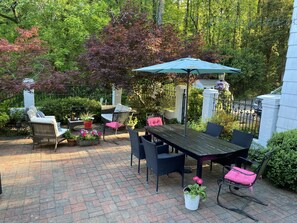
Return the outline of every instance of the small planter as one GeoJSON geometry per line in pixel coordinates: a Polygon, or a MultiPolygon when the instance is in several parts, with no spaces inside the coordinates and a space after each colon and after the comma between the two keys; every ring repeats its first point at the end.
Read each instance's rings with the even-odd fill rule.
{"type": "Polygon", "coordinates": [[[99,139],[95,140],[77,140],[78,145],[81,146],[88,146],[97,145],[101,142],[100,141],[99,139]]]}
{"type": "MultiPolygon", "coordinates": [[[[184,193],[185,205],[185,207],[189,210],[197,210],[199,206],[200,196],[198,195],[194,197],[190,196],[192,195],[186,194],[184,193]]],[[[187,186],[185,189],[184,187],[184,192],[186,191],[188,190],[187,186]]]]}
{"type": "Polygon", "coordinates": [[[87,129],[91,129],[92,127],[92,120],[90,121],[84,121],[84,128],[87,129]]]}
{"type": "Polygon", "coordinates": [[[69,146],[75,146],[76,144],[76,140],[74,139],[67,139],[68,145],[69,146]]]}

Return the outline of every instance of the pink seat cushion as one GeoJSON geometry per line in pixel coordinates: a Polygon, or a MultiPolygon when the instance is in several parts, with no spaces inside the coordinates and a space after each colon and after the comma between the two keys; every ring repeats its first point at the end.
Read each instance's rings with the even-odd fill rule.
{"type": "Polygon", "coordinates": [[[224,177],[224,178],[233,182],[238,183],[244,185],[252,185],[252,184],[255,180],[257,175],[254,173],[250,171],[237,167],[233,167],[224,177]]]}
{"type": "Polygon", "coordinates": [[[118,129],[119,127],[123,126],[121,123],[117,122],[110,122],[105,124],[107,125],[106,126],[114,129],[118,129]]]}
{"type": "Polygon", "coordinates": [[[147,121],[148,126],[156,126],[163,125],[162,118],[160,117],[151,117],[153,118],[148,118],[147,121]]]}

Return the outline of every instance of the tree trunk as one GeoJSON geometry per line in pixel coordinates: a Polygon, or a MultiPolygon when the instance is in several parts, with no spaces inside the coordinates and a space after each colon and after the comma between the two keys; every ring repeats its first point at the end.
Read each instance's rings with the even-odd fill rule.
{"type": "Polygon", "coordinates": [[[157,25],[160,26],[162,25],[162,20],[164,12],[165,2],[165,0],[159,0],[159,4],[157,12],[157,20],[156,18],[157,22],[157,25]]]}
{"type": "Polygon", "coordinates": [[[189,1],[191,0],[187,0],[186,9],[186,13],[184,21],[185,22],[184,33],[186,35],[188,31],[188,25],[189,11],[189,1]]]}

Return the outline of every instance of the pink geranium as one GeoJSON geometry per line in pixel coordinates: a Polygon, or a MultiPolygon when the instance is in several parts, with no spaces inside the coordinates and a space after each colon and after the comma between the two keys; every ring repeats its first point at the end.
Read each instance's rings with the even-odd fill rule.
{"type": "Polygon", "coordinates": [[[79,140],[96,140],[100,139],[100,138],[102,135],[102,133],[97,131],[97,130],[88,131],[84,129],[81,129],[80,131],[80,135],[78,137],[79,140]]]}
{"type": "Polygon", "coordinates": [[[197,176],[196,176],[192,178],[194,179],[193,180],[197,182],[197,184],[202,185],[203,184],[203,180],[197,176]]]}

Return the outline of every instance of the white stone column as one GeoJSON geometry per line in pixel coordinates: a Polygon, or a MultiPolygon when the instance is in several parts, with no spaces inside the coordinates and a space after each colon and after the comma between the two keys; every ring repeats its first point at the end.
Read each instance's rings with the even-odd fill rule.
{"type": "Polygon", "coordinates": [[[24,103],[24,107],[25,109],[28,108],[33,105],[33,106],[35,105],[34,94],[34,89],[31,89],[31,86],[32,85],[34,84],[34,80],[29,78],[25,78],[23,81],[24,86],[25,85],[27,89],[29,89],[31,90],[25,90],[23,91],[24,103]]]}
{"type": "Polygon", "coordinates": [[[112,105],[122,104],[121,103],[122,93],[122,89],[117,89],[114,87],[113,86],[112,95],[112,105]]]}
{"type": "Polygon", "coordinates": [[[182,117],[182,106],[184,91],[186,90],[186,86],[184,85],[177,85],[175,91],[176,89],[176,93],[175,108],[175,114],[174,112],[175,118],[176,118],[178,122],[182,122],[182,121],[184,117],[182,117]]]}
{"type": "Polygon", "coordinates": [[[280,100],[281,96],[279,95],[273,95],[269,94],[267,95],[262,95],[257,97],[261,99],[262,99],[262,110],[260,128],[259,134],[258,143],[264,146],[266,146],[268,141],[276,130],[276,126],[280,104],[280,100]]]}
{"type": "Polygon", "coordinates": [[[218,99],[218,94],[219,96],[218,90],[212,89],[205,89],[203,92],[203,99],[202,116],[202,121],[206,121],[207,119],[211,118],[214,112],[215,101],[218,99]]]}

